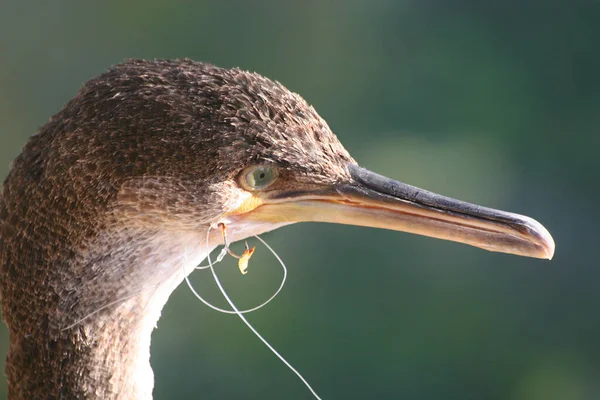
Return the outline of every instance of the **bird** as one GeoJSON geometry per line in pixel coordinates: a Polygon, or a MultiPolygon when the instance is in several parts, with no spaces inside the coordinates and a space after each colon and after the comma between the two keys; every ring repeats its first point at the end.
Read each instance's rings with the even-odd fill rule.
{"type": "Polygon", "coordinates": [[[6,367],[9,399],[151,399],[154,381],[150,361],[151,334],[172,291],[223,241],[219,230],[210,228],[225,223],[230,241],[237,241],[294,223],[317,221],[402,231],[458,242],[493,251],[550,260],[554,253],[554,241],[547,229],[534,219],[449,198],[383,176],[360,167],[311,105],[280,83],[238,68],[229,69],[187,59],[125,60],[85,83],[71,100],[29,139],[3,182],[0,204],[0,287],[2,315],[11,335],[6,367]]]}

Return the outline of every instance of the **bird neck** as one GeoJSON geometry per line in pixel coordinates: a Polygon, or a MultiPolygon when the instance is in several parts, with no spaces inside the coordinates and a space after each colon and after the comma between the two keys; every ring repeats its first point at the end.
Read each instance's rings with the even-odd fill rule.
{"type": "Polygon", "coordinates": [[[181,282],[207,255],[205,237],[202,233],[192,234],[119,230],[99,235],[83,255],[76,256],[72,262],[53,267],[84,278],[58,284],[50,279],[50,286],[33,292],[29,309],[45,311],[24,317],[18,329],[11,329],[11,342],[7,364],[7,374],[9,382],[9,395],[11,399],[45,398],[128,399],[151,399],[154,382],[150,361],[150,348],[151,334],[170,295],[181,282]]]}

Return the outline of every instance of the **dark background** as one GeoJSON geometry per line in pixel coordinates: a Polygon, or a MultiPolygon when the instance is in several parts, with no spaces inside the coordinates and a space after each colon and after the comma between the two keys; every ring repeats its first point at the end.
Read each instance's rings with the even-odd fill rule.
{"type": "MultiPolygon", "coordinates": [[[[600,399],[599,239],[600,147],[600,7],[597,1],[538,6],[517,1],[479,3],[434,1],[281,1],[261,2],[109,1],[85,2],[0,0],[0,175],[2,180],[26,139],[78,91],[80,84],[125,58],[192,58],[227,67],[240,66],[278,80],[313,104],[352,154],[365,167],[409,183],[469,201],[529,215],[541,221],[554,236],[558,248],[552,262],[487,252],[466,246],[401,233],[327,224],[300,224],[263,235],[289,265],[289,282],[277,300],[248,319],[301,371],[324,399],[440,399],[564,400],[600,399]]],[[[165,308],[152,344],[156,399],[200,398],[213,399],[311,399],[304,386],[233,316],[218,314],[199,303],[185,286],[179,287],[165,308]]],[[[278,265],[260,245],[244,278],[231,259],[219,269],[222,280],[241,308],[268,298],[280,280],[278,265]]],[[[207,271],[191,276],[199,290],[217,304],[225,305],[207,271]]],[[[9,337],[3,325],[0,332],[0,358],[6,353],[9,337]]],[[[2,379],[0,398],[5,396],[5,383],[2,379]]]]}

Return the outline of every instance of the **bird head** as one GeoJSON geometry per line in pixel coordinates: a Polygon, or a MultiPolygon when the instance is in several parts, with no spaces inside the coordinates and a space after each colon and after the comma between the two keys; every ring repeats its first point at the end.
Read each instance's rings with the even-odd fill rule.
{"type": "Polygon", "coordinates": [[[86,84],[62,117],[61,124],[73,122],[82,133],[63,140],[61,146],[71,152],[87,152],[82,166],[75,157],[72,165],[92,177],[82,181],[92,186],[110,181],[114,190],[113,215],[130,225],[158,227],[169,230],[194,230],[221,222],[227,223],[234,241],[291,223],[316,221],[366,226],[409,232],[464,243],[489,250],[540,258],[551,258],[555,249],[552,237],[543,226],[531,218],[475,205],[432,193],[382,176],[359,167],[324,121],[306,101],[277,82],[239,69],[226,69],[186,60],[166,61],[127,61],[86,84]]]}

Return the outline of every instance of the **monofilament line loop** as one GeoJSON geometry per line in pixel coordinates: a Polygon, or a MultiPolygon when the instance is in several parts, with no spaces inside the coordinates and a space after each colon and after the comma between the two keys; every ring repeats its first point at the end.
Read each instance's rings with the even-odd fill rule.
{"type": "MultiPolygon", "coordinates": [[[[274,251],[264,240],[257,236],[254,236],[260,241],[272,252],[282,267],[283,273],[282,280],[278,288],[272,296],[258,306],[243,310],[239,310],[239,313],[246,314],[257,310],[267,305],[280,293],[284,286],[287,278],[287,269],[285,265],[278,255],[274,251]]],[[[203,298],[195,289],[191,283],[188,276],[186,274],[185,279],[188,286],[192,292],[199,300],[210,308],[216,311],[227,314],[237,314],[236,311],[223,309],[212,304],[203,298]]],[[[227,255],[227,248],[223,248],[219,254],[215,263],[222,261],[225,255],[227,255]]],[[[196,269],[201,269],[212,268],[210,264],[205,266],[196,267],[196,269]]],[[[210,260],[210,255],[208,255],[208,259],[210,260]]]]}
{"type": "MultiPolygon", "coordinates": [[[[207,257],[210,269],[214,279],[218,287],[226,300],[238,316],[245,324],[265,345],[275,355],[293,372],[294,372],[317,400],[322,400],[303,376],[259,333],[247,320],[243,314],[237,308],[226,292],[217,276],[209,253],[208,253],[207,257]]],[[[269,249],[285,269],[285,265],[281,259],[277,254],[264,240],[257,236],[254,236],[259,240],[269,249]]],[[[206,248],[209,249],[209,235],[212,228],[211,226],[208,230],[206,240],[206,248]]]]}

